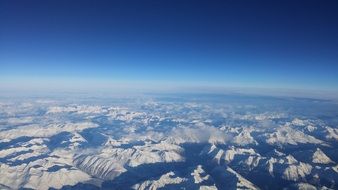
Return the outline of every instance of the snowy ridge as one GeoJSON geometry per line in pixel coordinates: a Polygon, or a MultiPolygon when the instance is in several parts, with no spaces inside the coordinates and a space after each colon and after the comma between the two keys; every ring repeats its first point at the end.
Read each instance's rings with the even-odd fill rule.
{"type": "Polygon", "coordinates": [[[94,128],[99,126],[91,122],[82,122],[80,123],[76,123],[56,124],[50,124],[46,126],[42,126],[31,124],[33,125],[27,125],[16,129],[12,129],[5,131],[0,132],[0,138],[3,139],[10,140],[20,136],[35,137],[49,137],[56,134],[63,132],[78,132],[88,128],[94,128]]]}
{"type": "Polygon", "coordinates": [[[312,161],[313,163],[322,164],[326,164],[333,163],[333,162],[321,149],[317,148],[316,153],[315,151],[312,157],[312,161]]]}
{"type": "Polygon", "coordinates": [[[265,141],[269,144],[274,145],[278,145],[280,146],[288,144],[291,145],[298,145],[299,143],[304,144],[308,144],[306,143],[313,144],[323,144],[324,142],[309,135],[307,135],[300,131],[294,129],[290,127],[285,126],[277,129],[277,131],[270,134],[266,134],[267,140],[265,141]]]}
{"type": "Polygon", "coordinates": [[[166,144],[162,142],[154,145],[135,146],[131,148],[119,148],[107,147],[98,152],[93,155],[79,155],[75,158],[74,162],[77,167],[86,172],[94,176],[105,179],[113,179],[120,174],[126,171],[125,166],[134,167],[138,166],[142,164],[173,162],[181,162],[185,160],[180,154],[183,150],[182,148],[176,145],[166,144]]]}

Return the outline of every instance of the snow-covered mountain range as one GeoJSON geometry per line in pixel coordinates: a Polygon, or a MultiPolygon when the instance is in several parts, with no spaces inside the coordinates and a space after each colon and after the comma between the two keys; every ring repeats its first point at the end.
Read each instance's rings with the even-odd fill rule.
{"type": "Polygon", "coordinates": [[[307,99],[301,99],[264,97],[202,96],[183,95],[177,97],[155,96],[131,99],[88,99],[75,100],[30,98],[13,100],[6,98],[0,99],[0,189],[115,189],[244,189],[338,189],[338,106],[335,102],[307,99]]]}

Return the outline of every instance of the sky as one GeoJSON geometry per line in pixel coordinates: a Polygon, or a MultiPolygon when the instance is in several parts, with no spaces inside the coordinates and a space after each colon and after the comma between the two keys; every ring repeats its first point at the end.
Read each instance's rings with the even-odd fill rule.
{"type": "Polygon", "coordinates": [[[17,88],[75,88],[79,86],[86,88],[125,87],[145,89],[181,86],[188,87],[219,87],[299,89],[318,91],[338,91],[338,1],[329,0],[323,1],[305,0],[262,1],[234,0],[229,1],[207,0],[203,1],[169,0],[136,1],[124,0],[118,1],[70,0],[32,0],[12,1],[0,0],[0,89],[17,88]]]}

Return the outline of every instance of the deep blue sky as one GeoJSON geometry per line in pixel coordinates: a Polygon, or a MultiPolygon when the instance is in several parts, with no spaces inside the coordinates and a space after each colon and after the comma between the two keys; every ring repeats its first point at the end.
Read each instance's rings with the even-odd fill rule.
{"type": "Polygon", "coordinates": [[[123,0],[119,1],[57,0],[30,1],[0,0],[0,79],[5,85],[15,85],[23,82],[29,86],[31,80],[47,83],[51,80],[66,83],[86,81],[93,85],[102,82],[112,82],[172,84],[223,86],[312,89],[320,89],[338,90],[338,1],[325,0],[255,1],[219,1],[213,0],[197,1],[173,0],[133,1],[123,0]]]}

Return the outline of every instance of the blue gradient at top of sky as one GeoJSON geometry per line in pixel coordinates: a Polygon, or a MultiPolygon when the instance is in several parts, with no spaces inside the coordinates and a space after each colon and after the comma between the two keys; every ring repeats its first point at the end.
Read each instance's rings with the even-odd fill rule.
{"type": "Polygon", "coordinates": [[[338,1],[323,1],[293,1],[187,1],[183,0],[123,1],[54,0],[48,1],[0,1],[0,80],[24,80],[32,78],[38,80],[47,81],[51,78],[62,81],[68,78],[73,78],[86,80],[134,82],[146,81],[169,82],[176,84],[206,84],[224,86],[248,86],[338,90],[338,1]]]}

